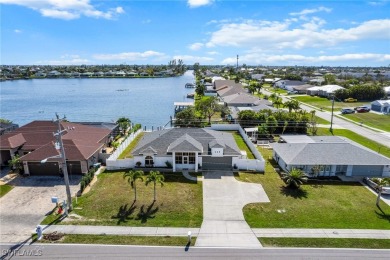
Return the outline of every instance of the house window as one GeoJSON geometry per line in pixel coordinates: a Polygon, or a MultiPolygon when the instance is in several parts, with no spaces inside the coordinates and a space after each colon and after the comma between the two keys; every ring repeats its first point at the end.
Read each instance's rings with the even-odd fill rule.
{"type": "Polygon", "coordinates": [[[146,156],[145,159],[145,166],[153,166],[154,163],[153,158],[152,156],[146,156]]]}
{"type": "Polygon", "coordinates": [[[177,152],[179,153],[175,153],[175,163],[178,164],[195,164],[195,153],[181,152],[177,152]]]}
{"type": "Polygon", "coordinates": [[[175,156],[175,163],[178,164],[182,164],[182,153],[176,153],[175,156]]]}
{"type": "Polygon", "coordinates": [[[195,164],[195,153],[189,153],[189,164],[195,164]]]}

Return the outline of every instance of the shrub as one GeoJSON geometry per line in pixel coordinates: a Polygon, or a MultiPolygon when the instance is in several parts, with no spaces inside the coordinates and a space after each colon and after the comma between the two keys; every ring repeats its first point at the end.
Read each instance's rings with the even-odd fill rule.
{"type": "Polygon", "coordinates": [[[139,167],[140,167],[142,163],[139,161],[137,163],[136,161],[136,166],[139,167]]]}

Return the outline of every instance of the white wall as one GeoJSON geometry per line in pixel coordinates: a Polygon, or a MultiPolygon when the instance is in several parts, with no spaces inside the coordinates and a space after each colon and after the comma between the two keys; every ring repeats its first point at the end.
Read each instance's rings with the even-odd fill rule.
{"type": "Polygon", "coordinates": [[[390,177],[390,166],[388,165],[384,166],[384,167],[382,175],[384,177],[390,177]]]}
{"type": "Polygon", "coordinates": [[[213,157],[223,157],[223,148],[212,148],[211,151],[213,157]]]}
{"type": "Polygon", "coordinates": [[[107,159],[106,165],[106,169],[109,170],[117,170],[127,168],[134,168],[135,165],[134,158],[126,158],[126,159],[108,160],[107,159]]]}
{"type": "Polygon", "coordinates": [[[240,170],[250,170],[259,171],[263,172],[265,166],[264,161],[249,159],[240,159],[236,157],[233,157],[232,160],[232,166],[236,165],[236,167],[240,170]]]}

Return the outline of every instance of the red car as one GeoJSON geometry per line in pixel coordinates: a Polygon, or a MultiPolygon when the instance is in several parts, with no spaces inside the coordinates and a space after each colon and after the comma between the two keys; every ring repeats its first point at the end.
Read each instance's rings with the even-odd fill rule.
{"type": "Polygon", "coordinates": [[[369,112],[370,110],[370,108],[366,106],[359,106],[361,107],[357,107],[355,108],[356,112],[361,113],[369,112]]]}

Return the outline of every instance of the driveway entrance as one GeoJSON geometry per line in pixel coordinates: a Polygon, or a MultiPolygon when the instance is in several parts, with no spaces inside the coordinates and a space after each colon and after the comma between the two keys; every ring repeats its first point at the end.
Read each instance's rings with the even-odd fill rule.
{"type": "Polygon", "coordinates": [[[256,236],[244,219],[242,209],[247,203],[269,202],[268,197],[260,184],[247,183],[236,180],[232,172],[220,171],[211,171],[204,174],[203,187],[203,222],[198,236],[196,242],[196,246],[215,247],[233,247],[260,248],[261,245],[256,236]]]}

